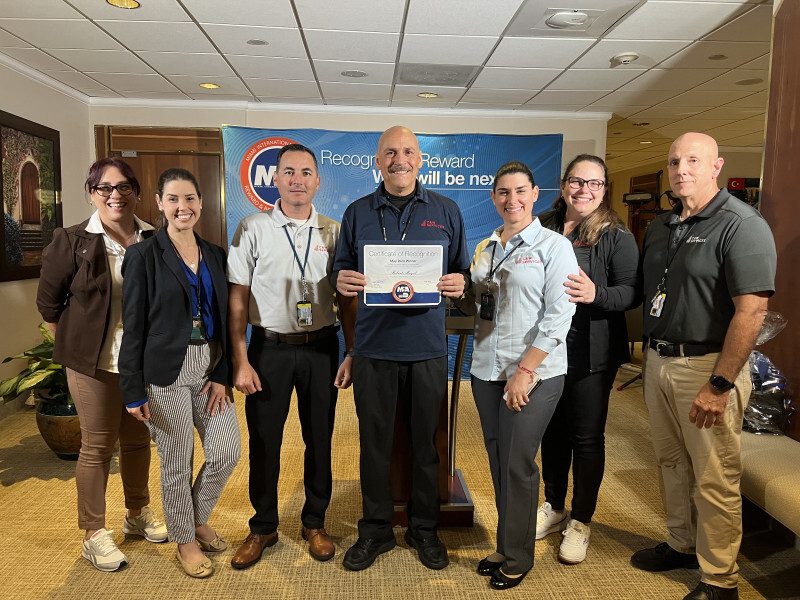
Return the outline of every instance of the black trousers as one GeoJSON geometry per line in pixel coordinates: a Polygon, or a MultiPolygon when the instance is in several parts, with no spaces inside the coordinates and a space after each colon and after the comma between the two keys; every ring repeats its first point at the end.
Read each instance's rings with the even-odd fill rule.
{"type": "Polygon", "coordinates": [[[288,415],[292,391],[296,389],[298,410],[303,439],[305,443],[304,468],[305,501],[301,514],[302,523],[309,528],[320,528],[324,526],[325,513],[330,502],[332,487],[331,458],[331,444],[338,391],[333,384],[338,364],[339,340],[335,336],[303,345],[291,345],[253,336],[248,351],[248,358],[260,380],[263,391],[247,396],[245,410],[249,434],[249,488],[250,500],[256,514],[249,521],[251,533],[270,534],[278,528],[278,483],[280,471],[280,457],[284,426],[288,415]]]}
{"type": "Polygon", "coordinates": [[[424,538],[436,533],[439,517],[438,473],[439,459],[434,440],[439,421],[441,405],[447,393],[447,357],[411,362],[396,362],[355,356],[353,366],[354,397],[359,424],[360,446],[360,474],[362,495],[363,517],[358,523],[359,537],[385,539],[392,536],[392,523],[394,511],[390,476],[391,458],[397,402],[401,402],[404,418],[407,425],[411,452],[411,487],[408,508],[409,528],[415,537],[424,538]]]}
{"type": "Polygon", "coordinates": [[[573,472],[573,492],[571,513],[573,519],[589,524],[596,509],[598,495],[604,472],[605,458],[605,440],[604,433],[608,411],[610,393],[617,370],[608,370],[581,377],[567,375],[562,395],[542,441],[542,474],[545,490],[545,498],[555,510],[562,510],[565,506],[570,466],[573,472]]]}

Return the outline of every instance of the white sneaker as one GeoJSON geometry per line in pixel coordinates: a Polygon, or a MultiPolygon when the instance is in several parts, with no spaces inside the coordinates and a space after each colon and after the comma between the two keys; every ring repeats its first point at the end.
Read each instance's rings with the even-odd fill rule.
{"type": "Polygon", "coordinates": [[[88,540],[84,538],[82,549],[82,557],[90,561],[99,571],[110,572],[116,571],[128,564],[126,556],[118,549],[111,536],[113,532],[105,529],[98,529],[88,540]]]}
{"type": "Polygon", "coordinates": [[[136,535],[144,537],[148,541],[154,543],[166,542],[168,535],[166,525],[162,522],[157,520],[152,510],[148,507],[143,507],[140,515],[133,517],[126,514],[123,525],[123,533],[130,535],[136,535]]]}
{"type": "Polygon", "coordinates": [[[537,512],[537,516],[536,541],[551,533],[563,530],[569,518],[569,512],[565,510],[559,511],[554,511],[550,503],[545,501],[539,508],[537,512]]]}
{"type": "Polygon", "coordinates": [[[558,558],[561,562],[569,564],[577,564],[581,562],[585,559],[590,537],[590,527],[577,520],[572,519],[563,533],[564,537],[560,546],[558,554],[558,558]]]}

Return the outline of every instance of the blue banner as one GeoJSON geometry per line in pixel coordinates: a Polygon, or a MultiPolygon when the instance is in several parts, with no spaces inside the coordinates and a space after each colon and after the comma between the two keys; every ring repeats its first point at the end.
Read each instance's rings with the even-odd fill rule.
{"type": "MultiPolygon", "coordinates": [[[[274,180],[276,155],[282,146],[292,143],[300,143],[312,149],[317,154],[321,184],[313,204],[319,212],[340,222],[346,207],[353,201],[374,191],[383,178],[373,162],[381,132],[354,132],[308,129],[268,130],[224,125],[223,135],[225,170],[225,209],[229,244],[241,219],[247,215],[273,206],[279,195],[274,180]]],[[[426,187],[449,197],[458,204],[463,214],[470,253],[503,222],[489,196],[496,170],[509,160],[521,161],[530,167],[541,192],[533,210],[538,214],[550,208],[559,195],[559,187],[563,136],[559,134],[535,135],[454,134],[417,134],[423,159],[418,179],[426,187]]],[[[465,362],[465,376],[469,361],[469,352],[465,362]]]]}

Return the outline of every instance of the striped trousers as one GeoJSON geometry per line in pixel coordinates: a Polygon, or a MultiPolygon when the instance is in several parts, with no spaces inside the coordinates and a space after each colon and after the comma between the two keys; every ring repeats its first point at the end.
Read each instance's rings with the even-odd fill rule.
{"type": "Polygon", "coordinates": [[[209,393],[198,395],[208,380],[208,374],[216,362],[214,358],[216,344],[188,345],[184,362],[177,379],[173,384],[163,387],[146,383],[146,389],[150,413],[149,429],[161,460],[161,480],[163,508],[170,542],[189,543],[195,540],[195,525],[206,523],[220,495],[240,456],[240,435],[234,406],[228,407],[223,414],[211,415],[205,411],[209,393]],[[194,428],[196,428],[204,450],[205,460],[193,482],[194,428]]]}

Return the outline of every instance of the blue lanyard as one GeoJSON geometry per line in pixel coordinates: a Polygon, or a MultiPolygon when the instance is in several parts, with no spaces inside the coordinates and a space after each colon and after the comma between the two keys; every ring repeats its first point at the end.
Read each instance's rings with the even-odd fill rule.
{"type": "Polygon", "coordinates": [[[295,246],[288,232],[288,223],[283,226],[284,231],[292,249],[295,258],[301,272],[301,281],[303,288],[303,300],[306,300],[306,291],[305,268],[306,268],[309,255],[313,228],[309,227],[309,231],[307,247],[306,249],[304,262],[301,264],[299,257],[296,251],[295,246]]]}

